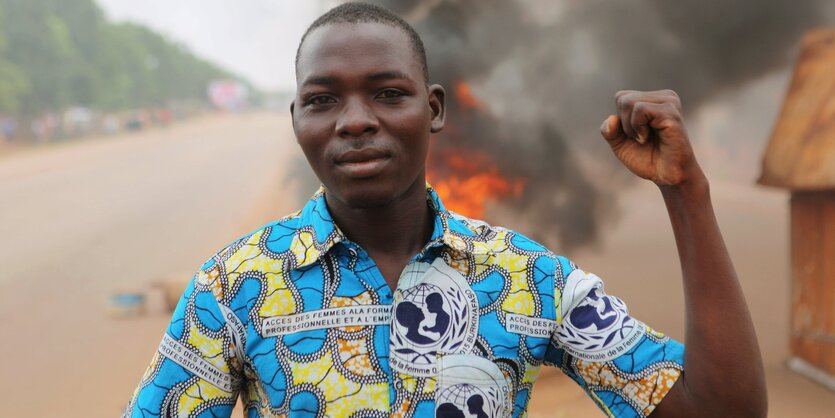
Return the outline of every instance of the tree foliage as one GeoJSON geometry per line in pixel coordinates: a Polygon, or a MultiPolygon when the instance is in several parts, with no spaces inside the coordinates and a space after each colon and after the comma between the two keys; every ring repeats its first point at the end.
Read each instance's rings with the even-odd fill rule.
{"type": "Polygon", "coordinates": [[[109,23],[93,0],[0,0],[0,112],[33,115],[46,111],[53,111],[76,105],[112,110],[165,105],[173,101],[204,100],[206,85],[211,79],[233,77],[229,73],[189,52],[184,46],[172,42],[145,27],[130,23],[109,23]]]}

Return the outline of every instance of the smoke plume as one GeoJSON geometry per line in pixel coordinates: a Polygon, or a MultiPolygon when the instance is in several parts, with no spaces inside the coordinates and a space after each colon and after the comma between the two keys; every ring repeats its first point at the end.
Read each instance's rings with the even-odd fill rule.
{"type": "Polygon", "coordinates": [[[833,11],[824,0],[765,0],[751,1],[687,0],[565,0],[557,2],[546,0],[385,0],[376,2],[395,11],[414,24],[426,44],[431,82],[444,85],[448,93],[448,128],[436,138],[431,165],[444,165],[436,156],[463,150],[476,150],[489,154],[505,177],[526,179],[523,193],[501,202],[492,213],[501,215],[500,223],[515,228],[565,252],[596,241],[606,220],[614,218],[617,190],[627,183],[628,174],[611,155],[596,130],[604,118],[614,110],[613,94],[620,89],[652,90],[669,88],[678,91],[688,114],[722,91],[790,64],[804,30],[832,20],[833,11]],[[482,107],[463,106],[456,84],[465,81],[482,107]]]}

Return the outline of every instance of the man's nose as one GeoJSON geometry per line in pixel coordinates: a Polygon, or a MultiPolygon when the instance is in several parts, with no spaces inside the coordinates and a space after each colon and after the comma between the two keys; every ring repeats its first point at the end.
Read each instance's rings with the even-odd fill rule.
{"type": "Polygon", "coordinates": [[[343,107],[342,111],[336,124],[336,128],[337,134],[341,137],[360,137],[366,135],[375,133],[379,128],[379,121],[368,104],[359,99],[349,99],[343,107]]]}

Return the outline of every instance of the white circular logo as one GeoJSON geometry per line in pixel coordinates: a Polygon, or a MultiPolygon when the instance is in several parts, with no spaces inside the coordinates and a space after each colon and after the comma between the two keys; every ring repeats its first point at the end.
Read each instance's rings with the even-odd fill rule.
{"type": "Polygon", "coordinates": [[[438,353],[448,354],[468,352],[474,345],[478,330],[478,304],[476,296],[462,275],[444,263],[439,257],[432,265],[425,264],[421,277],[413,286],[397,292],[392,313],[391,364],[396,371],[420,377],[429,377],[437,374],[436,362],[438,353]]]}
{"type": "Polygon", "coordinates": [[[620,299],[602,293],[598,288],[594,288],[588,294],[570,313],[563,321],[557,331],[557,335],[563,347],[571,354],[582,359],[592,361],[607,361],[615,358],[624,353],[639,341],[645,330],[643,324],[629,316],[625,305],[620,299]]]}
{"type": "Polygon", "coordinates": [[[502,400],[501,395],[496,388],[491,386],[483,388],[470,384],[463,383],[454,385],[446,388],[437,396],[436,403],[436,418],[462,418],[466,417],[487,418],[499,417],[504,415],[502,400]]]}
{"type": "Polygon", "coordinates": [[[499,367],[489,359],[470,354],[445,355],[440,358],[441,369],[437,382],[435,401],[436,417],[452,417],[497,418],[510,416],[511,407],[510,396],[510,383],[499,367]]]}

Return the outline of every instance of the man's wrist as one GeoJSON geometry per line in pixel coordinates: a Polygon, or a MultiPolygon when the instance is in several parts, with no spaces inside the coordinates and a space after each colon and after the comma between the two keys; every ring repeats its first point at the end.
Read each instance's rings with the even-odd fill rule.
{"type": "Polygon", "coordinates": [[[700,168],[696,164],[691,175],[687,176],[687,179],[675,185],[658,185],[663,197],[668,204],[673,203],[682,203],[689,204],[710,202],[710,192],[709,181],[700,168]]]}

